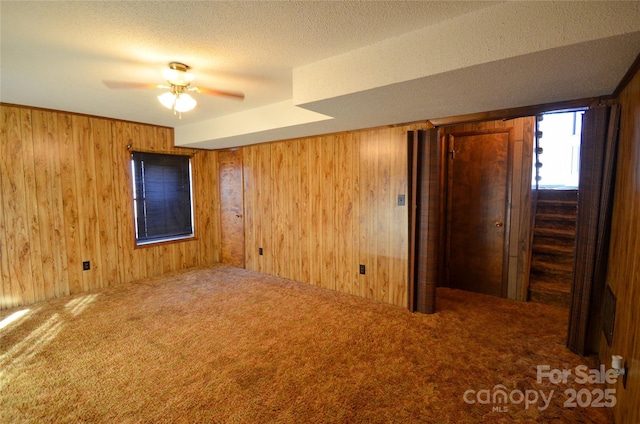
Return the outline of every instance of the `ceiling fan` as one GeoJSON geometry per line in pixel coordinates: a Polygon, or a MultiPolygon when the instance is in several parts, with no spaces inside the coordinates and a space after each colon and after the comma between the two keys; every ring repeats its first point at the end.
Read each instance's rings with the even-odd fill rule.
{"type": "Polygon", "coordinates": [[[200,87],[190,86],[195,76],[187,71],[191,68],[187,65],[179,62],[170,62],[168,69],[163,70],[163,75],[168,84],[136,83],[131,82],[109,81],[102,81],[106,86],[113,89],[154,88],[167,89],[168,91],[158,96],[158,99],[162,105],[171,110],[181,118],[181,113],[190,111],[196,106],[197,102],[188,92],[192,92],[210,95],[228,97],[243,100],[245,96],[241,92],[224,91],[200,87]]]}

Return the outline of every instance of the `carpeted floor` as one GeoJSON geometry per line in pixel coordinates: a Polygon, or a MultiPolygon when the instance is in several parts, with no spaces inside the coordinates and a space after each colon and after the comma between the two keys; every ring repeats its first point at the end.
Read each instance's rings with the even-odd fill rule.
{"type": "Polygon", "coordinates": [[[552,306],[523,303],[441,288],[437,294],[438,313],[431,315],[412,314],[404,309],[244,270],[221,266],[208,269],[196,269],[180,274],[0,312],[0,422],[64,423],[69,422],[127,423],[217,422],[222,423],[402,422],[449,423],[549,422],[560,423],[612,423],[610,411],[607,407],[565,407],[569,389],[604,390],[603,384],[580,384],[575,381],[575,366],[585,364],[592,368],[596,365],[564,348],[567,312],[552,306]],[[566,384],[554,384],[546,377],[537,382],[537,365],[548,365],[550,370],[572,370],[566,384]],[[506,404],[499,395],[501,389],[507,394],[506,404]]]}

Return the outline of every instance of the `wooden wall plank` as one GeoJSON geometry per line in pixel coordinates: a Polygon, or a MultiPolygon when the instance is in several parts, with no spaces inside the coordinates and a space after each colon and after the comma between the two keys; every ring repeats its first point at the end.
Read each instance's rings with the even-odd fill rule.
{"type": "Polygon", "coordinates": [[[24,172],[27,207],[31,256],[31,275],[33,282],[34,302],[41,301],[46,299],[44,280],[42,268],[42,252],[40,242],[40,231],[38,217],[38,202],[36,190],[36,170],[33,163],[34,159],[33,132],[31,118],[31,111],[24,109],[20,109],[21,135],[24,148],[24,172]]]}
{"type": "Polygon", "coordinates": [[[351,141],[351,134],[344,133],[336,136],[335,151],[336,173],[340,178],[335,179],[334,185],[335,191],[335,230],[336,236],[334,240],[335,250],[335,274],[334,278],[336,291],[353,294],[353,278],[357,269],[354,260],[353,231],[356,226],[353,213],[353,171],[352,167],[353,145],[351,141]]]}
{"type": "Polygon", "coordinates": [[[253,146],[243,147],[246,231],[245,245],[248,269],[285,276],[299,281],[406,307],[408,282],[408,207],[397,207],[397,194],[407,193],[408,177],[406,142],[405,138],[409,125],[326,135],[253,146]],[[251,253],[260,247],[264,247],[264,255],[253,258],[251,253]],[[359,275],[359,264],[366,265],[366,275],[359,275]]]}
{"type": "Polygon", "coordinates": [[[0,147],[0,156],[2,160],[0,164],[3,177],[2,182],[3,200],[2,209],[4,216],[6,229],[4,238],[6,242],[3,246],[3,256],[6,255],[5,266],[7,274],[3,277],[4,287],[3,293],[4,297],[3,303],[5,307],[22,305],[28,302],[29,291],[24,283],[30,280],[29,275],[31,268],[30,244],[28,230],[29,226],[25,219],[27,215],[25,192],[25,180],[23,171],[24,163],[23,144],[21,140],[21,122],[20,111],[14,108],[7,108],[2,111],[2,143],[0,147]]]}
{"type": "Polygon", "coordinates": [[[362,248],[360,232],[360,218],[362,211],[360,200],[362,191],[360,174],[361,162],[360,153],[363,133],[359,131],[350,133],[352,146],[351,159],[353,186],[352,198],[353,210],[351,244],[353,251],[352,263],[354,268],[351,275],[352,286],[349,292],[350,294],[359,295],[364,289],[364,282],[359,273],[360,256],[360,252],[362,248]]]}
{"type": "Polygon", "coordinates": [[[391,253],[390,249],[391,231],[385,231],[386,228],[395,229],[394,223],[391,220],[393,205],[391,198],[390,188],[391,184],[390,180],[391,176],[390,161],[392,157],[392,141],[390,138],[390,128],[377,129],[378,137],[378,151],[376,156],[378,160],[376,176],[375,198],[376,196],[375,219],[376,223],[373,236],[376,238],[377,249],[376,250],[376,277],[375,288],[373,298],[376,300],[388,303],[389,301],[390,278],[389,274],[390,258],[391,253]]]}
{"type": "MultiPolygon", "coordinates": [[[[44,117],[42,113],[32,112],[33,165],[35,176],[35,185],[34,187],[37,204],[37,216],[39,239],[37,242],[40,246],[40,258],[42,265],[42,289],[44,293],[44,297],[48,299],[55,296],[53,287],[55,283],[54,270],[54,259],[55,241],[52,234],[53,230],[50,216],[53,207],[51,197],[47,188],[48,182],[52,177],[49,165],[47,159],[47,152],[52,146],[44,136],[43,123],[42,121],[44,117]]],[[[9,225],[7,231],[11,231],[13,226],[9,225]]]]}
{"type": "MultiPolygon", "coordinates": [[[[83,291],[93,290],[104,287],[104,281],[102,261],[100,221],[98,205],[99,198],[95,151],[94,132],[93,126],[94,122],[98,125],[97,120],[79,116],[73,116],[73,131],[75,151],[77,152],[75,170],[76,168],[77,200],[80,216],[86,217],[80,223],[81,256],[80,261],[90,261],[90,270],[82,271],[83,291]]],[[[96,128],[95,136],[100,136],[99,128],[96,128]]],[[[105,215],[109,215],[109,211],[105,211],[105,215]]]]}
{"type": "Polygon", "coordinates": [[[636,72],[628,84],[622,91],[618,100],[621,106],[619,141],[616,170],[616,178],[610,243],[606,282],[611,288],[616,297],[616,311],[612,346],[608,347],[605,336],[601,333],[599,355],[601,363],[611,364],[611,354],[622,355],[629,366],[626,389],[623,388],[621,378],[610,387],[616,390],[617,403],[614,408],[615,423],[628,424],[640,422],[640,344],[640,270],[640,236],[640,158],[640,72],[636,72]]]}
{"type": "Polygon", "coordinates": [[[334,154],[335,136],[326,136],[322,138],[321,147],[322,162],[321,175],[321,192],[319,196],[321,200],[321,212],[319,219],[322,225],[322,257],[320,273],[321,282],[321,286],[330,289],[335,289],[335,252],[334,248],[335,232],[335,209],[341,205],[335,205],[335,172],[334,165],[336,161],[334,154]]]}
{"type": "MultiPolygon", "coordinates": [[[[132,201],[129,200],[132,192],[131,171],[131,153],[126,146],[132,146],[138,141],[133,139],[132,124],[125,122],[116,122],[114,130],[113,155],[115,180],[117,183],[115,187],[116,191],[115,198],[121,200],[115,203],[116,213],[119,218],[133,213],[133,208],[132,201]]],[[[133,256],[133,250],[135,243],[133,220],[125,219],[117,227],[118,232],[117,243],[118,258],[120,281],[135,281],[137,277],[135,272],[133,256]]]]}
{"type": "MultiPolygon", "coordinates": [[[[5,218],[4,213],[0,218],[0,309],[9,308],[12,304],[10,301],[11,294],[10,289],[10,283],[8,257],[6,248],[7,244],[5,218]],[[9,289],[5,294],[5,284],[9,285],[9,289]]],[[[0,172],[0,207],[4,210],[4,194],[3,173],[0,172]]],[[[4,133],[0,133],[0,135],[4,141],[4,133]]],[[[4,120],[4,116],[0,115],[0,120],[4,120]]],[[[0,156],[2,153],[2,147],[0,144],[0,156]]],[[[2,170],[2,164],[0,161],[0,171],[2,170]]]]}
{"type": "Polygon", "coordinates": [[[285,239],[287,222],[289,218],[287,214],[288,204],[290,197],[284,195],[284,191],[289,190],[285,165],[284,143],[270,143],[271,165],[269,178],[271,182],[271,197],[278,200],[278,204],[274,206],[272,210],[271,233],[272,246],[271,247],[273,253],[270,257],[272,258],[272,273],[277,276],[286,277],[287,273],[285,267],[287,265],[285,256],[289,254],[285,239]]]}
{"type": "MultiPolygon", "coordinates": [[[[263,228],[260,224],[260,218],[259,218],[264,211],[264,206],[261,202],[262,179],[261,176],[260,167],[261,157],[259,148],[255,147],[251,149],[252,153],[252,174],[254,191],[252,194],[252,199],[254,207],[252,210],[248,210],[245,203],[245,213],[252,213],[254,220],[253,231],[254,235],[253,239],[255,244],[251,246],[255,259],[255,267],[250,269],[258,270],[263,268],[264,258],[264,254],[260,255],[259,248],[263,244],[262,240],[263,228]]],[[[245,250],[246,252],[249,247],[246,242],[245,250]]],[[[245,191],[245,198],[247,197],[247,193],[245,191]]]]}
{"type": "MultiPolygon", "coordinates": [[[[289,196],[287,230],[288,236],[285,237],[287,241],[287,248],[291,257],[289,267],[288,278],[299,281],[301,280],[301,254],[300,243],[301,229],[299,223],[301,196],[289,196]]],[[[286,186],[290,187],[294,193],[300,193],[301,189],[300,143],[297,140],[287,144],[286,159],[285,166],[290,170],[286,186]]]]}
{"type": "MultiPolygon", "coordinates": [[[[75,294],[90,290],[89,278],[84,282],[84,273],[89,271],[82,271],[83,249],[87,248],[84,225],[96,217],[91,217],[86,221],[80,221],[79,217],[86,212],[84,205],[85,200],[89,203],[88,196],[85,197],[83,191],[88,189],[83,170],[86,164],[84,163],[87,144],[91,143],[89,121],[88,117],[84,117],[56,114],[58,124],[60,125],[57,144],[63,147],[57,158],[60,164],[60,177],[62,189],[62,209],[64,220],[64,230],[67,252],[66,258],[58,255],[66,264],[69,283],[69,294],[75,294]]],[[[58,199],[58,195],[54,194],[53,199],[58,199]]]]}
{"type": "Polygon", "coordinates": [[[389,276],[394,278],[390,281],[389,302],[396,305],[407,305],[408,297],[408,286],[403,282],[408,280],[408,249],[409,241],[408,226],[404,224],[409,214],[408,201],[409,197],[408,186],[407,133],[405,128],[400,127],[391,129],[392,151],[390,158],[390,192],[391,196],[390,203],[392,209],[390,224],[392,226],[390,246],[391,250],[389,276]],[[405,206],[398,205],[398,195],[404,195],[405,201],[405,206]]]}
{"type": "Polygon", "coordinates": [[[118,256],[116,230],[118,225],[116,212],[114,207],[116,191],[114,179],[114,163],[113,152],[110,145],[106,141],[112,139],[112,122],[105,119],[91,118],[92,140],[94,152],[96,207],[98,212],[97,230],[99,234],[98,243],[100,247],[99,265],[102,271],[102,286],[112,286],[118,284],[120,280],[118,273],[118,264],[116,259],[118,256]]]}
{"type": "Polygon", "coordinates": [[[199,157],[194,150],[173,147],[173,129],[44,110],[0,105],[0,243],[0,308],[7,308],[74,293],[84,292],[198,265],[211,265],[219,259],[219,213],[217,209],[217,152],[203,152],[199,157]],[[195,238],[187,241],[139,248],[135,246],[129,144],[132,149],[170,153],[195,155],[192,164],[194,175],[194,225],[202,229],[195,238]],[[91,271],[82,271],[82,260],[91,260],[91,271]]]}
{"type": "Polygon", "coordinates": [[[259,225],[259,244],[263,249],[264,254],[259,256],[260,262],[260,271],[268,274],[275,274],[273,262],[274,251],[274,241],[272,227],[274,218],[272,205],[274,200],[272,195],[273,187],[271,175],[272,160],[270,146],[266,148],[260,149],[258,162],[259,166],[260,185],[258,202],[259,212],[255,214],[263,218],[259,225]]]}
{"type": "Polygon", "coordinates": [[[311,283],[311,264],[315,259],[312,255],[311,243],[312,243],[310,230],[312,223],[310,189],[310,174],[312,167],[310,163],[310,156],[309,139],[302,139],[297,141],[298,149],[300,180],[298,212],[297,218],[299,221],[299,234],[300,272],[297,280],[302,282],[311,283]]]}
{"type": "Polygon", "coordinates": [[[53,177],[50,182],[50,194],[52,199],[54,228],[57,254],[54,255],[55,273],[55,282],[54,286],[55,296],[64,296],[70,294],[73,286],[80,286],[79,292],[84,291],[81,266],[81,235],[79,231],[79,214],[76,199],[77,187],[75,183],[76,166],[74,154],[72,116],[68,114],[57,113],[53,114],[48,113],[46,117],[51,144],[48,150],[49,154],[48,158],[53,171],[53,177]],[[73,234],[69,233],[67,224],[73,225],[73,234]],[[54,150],[53,146],[59,147],[54,150]]]}
{"type": "MultiPolygon", "coordinates": [[[[10,285],[9,268],[8,259],[6,249],[7,244],[6,235],[5,214],[3,213],[0,217],[0,309],[3,309],[9,306],[10,291],[5,294],[5,282],[10,285]]],[[[4,172],[3,167],[4,161],[0,161],[0,208],[4,209],[4,187],[3,180],[9,177],[3,177],[4,172]]],[[[5,129],[9,127],[5,121],[5,111],[0,110],[0,121],[3,125],[0,125],[0,140],[5,140],[7,136],[5,129]]],[[[0,143],[0,157],[3,157],[3,147],[4,143],[0,143]]]]}
{"type": "Polygon", "coordinates": [[[310,283],[318,286],[322,286],[322,277],[321,273],[324,262],[323,256],[324,252],[322,248],[324,235],[321,217],[323,205],[322,188],[323,166],[324,168],[322,150],[322,138],[318,137],[309,139],[309,179],[311,211],[310,222],[310,231],[312,259],[310,265],[310,283]]]}
{"type": "Polygon", "coordinates": [[[220,246],[221,234],[221,230],[219,225],[215,220],[219,213],[220,198],[218,189],[216,191],[218,174],[218,152],[202,151],[195,154],[193,158],[194,179],[197,184],[196,191],[196,196],[194,206],[195,211],[203,211],[207,213],[195,213],[196,229],[196,235],[203,240],[207,248],[205,249],[199,249],[200,256],[198,265],[205,265],[220,262],[220,250],[215,247],[220,246]]]}
{"type": "Polygon", "coordinates": [[[42,257],[42,276],[44,283],[45,298],[49,299],[68,293],[69,286],[63,287],[62,292],[55,274],[55,264],[59,259],[57,244],[64,237],[75,240],[75,226],[70,227],[68,232],[65,232],[63,236],[56,235],[53,214],[53,210],[56,206],[51,195],[50,185],[55,177],[50,158],[57,157],[57,139],[52,138],[49,132],[47,123],[48,115],[42,111],[32,111],[34,163],[36,170],[36,196],[38,204],[38,220],[40,232],[40,244],[42,257]]]}
{"type": "Polygon", "coordinates": [[[256,239],[256,220],[255,215],[257,212],[257,208],[255,199],[257,195],[256,182],[256,168],[255,170],[257,147],[253,147],[242,148],[244,207],[245,245],[245,267],[254,270],[258,268],[257,259],[258,253],[256,247],[258,243],[256,239]]]}
{"type": "Polygon", "coordinates": [[[360,239],[359,264],[364,265],[369,272],[360,276],[360,296],[372,299],[375,288],[375,275],[374,270],[375,252],[377,248],[374,237],[375,233],[373,226],[375,222],[372,217],[375,206],[375,174],[371,168],[375,168],[377,151],[377,133],[370,131],[362,132],[359,155],[360,160],[359,175],[360,186],[359,201],[360,206],[359,227],[360,239]]]}

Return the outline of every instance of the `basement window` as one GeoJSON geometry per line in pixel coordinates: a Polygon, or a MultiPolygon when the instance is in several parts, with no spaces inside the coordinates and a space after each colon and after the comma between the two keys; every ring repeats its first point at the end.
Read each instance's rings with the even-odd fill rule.
{"type": "Polygon", "coordinates": [[[577,189],[579,181],[580,145],[584,110],[574,110],[548,113],[538,116],[537,120],[536,143],[536,151],[534,157],[534,185],[536,180],[540,189],[577,189]]]}
{"type": "Polygon", "coordinates": [[[135,227],[136,243],[140,245],[184,239],[194,237],[191,189],[191,165],[189,156],[137,152],[133,152],[131,162],[133,178],[133,192],[135,227]]]}

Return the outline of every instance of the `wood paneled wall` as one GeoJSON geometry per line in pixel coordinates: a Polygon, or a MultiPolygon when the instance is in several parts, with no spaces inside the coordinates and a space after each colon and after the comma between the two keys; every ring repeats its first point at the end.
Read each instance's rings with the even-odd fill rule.
{"type": "Polygon", "coordinates": [[[640,422],[640,71],[633,78],[620,95],[621,117],[611,236],[608,265],[607,282],[615,295],[617,302],[612,347],[608,346],[602,331],[599,354],[601,362],[611,367],[611,354],[622,355],[629,366],[629,373],[625,390],[621,378],[611,387],[616,389],[617,404],[614,408],[615,422],[619,424],[634,424],[640,422]]]}
{"type": "Polygon", "coordinates": [[[220,241],[218,213],[217,153],[173,148],[173,129],[46,110],[0,105],[0,308],[7,308],[155,276],[189,267],[218,262],[220,241]],[[196,239],[137,248],[135,242],[129,144],[134,149],[154,152],[192,154],[194,212],[196,239]],[[91,270],[82,271],[82,261],[91,261],[91,270]]]}
{"type": "Polygon", "coordinates": [[[418,126],[401,126],[351,132],[258,145],[243,148],[245,208],[245,248],[246,268],[405,307],[407,303],[408,259],[408,208],[397,204],[398,194],[408,195],[407,131],[418,126]],[[359,274],[359,264],[366,265],[366,275],[359,274]],[[259,247],[263,247],[263,255],[259,255],[259,247]]]}
{"type": "Polygon", "coordinates": [[[512,152],[510,152],[511,172],[510,178],[511,196],[509,223],[508,260],[508,298],[525,301],[527,294],[529,271],[529,247],[531,212],[531,196],[532,160],[535,124],[535,116],[508,120],[490,121],[443,127],[440,134],[444,137],[450,133],[492,129],[499,128],[513,128],[514,139],[512,152]]]}

